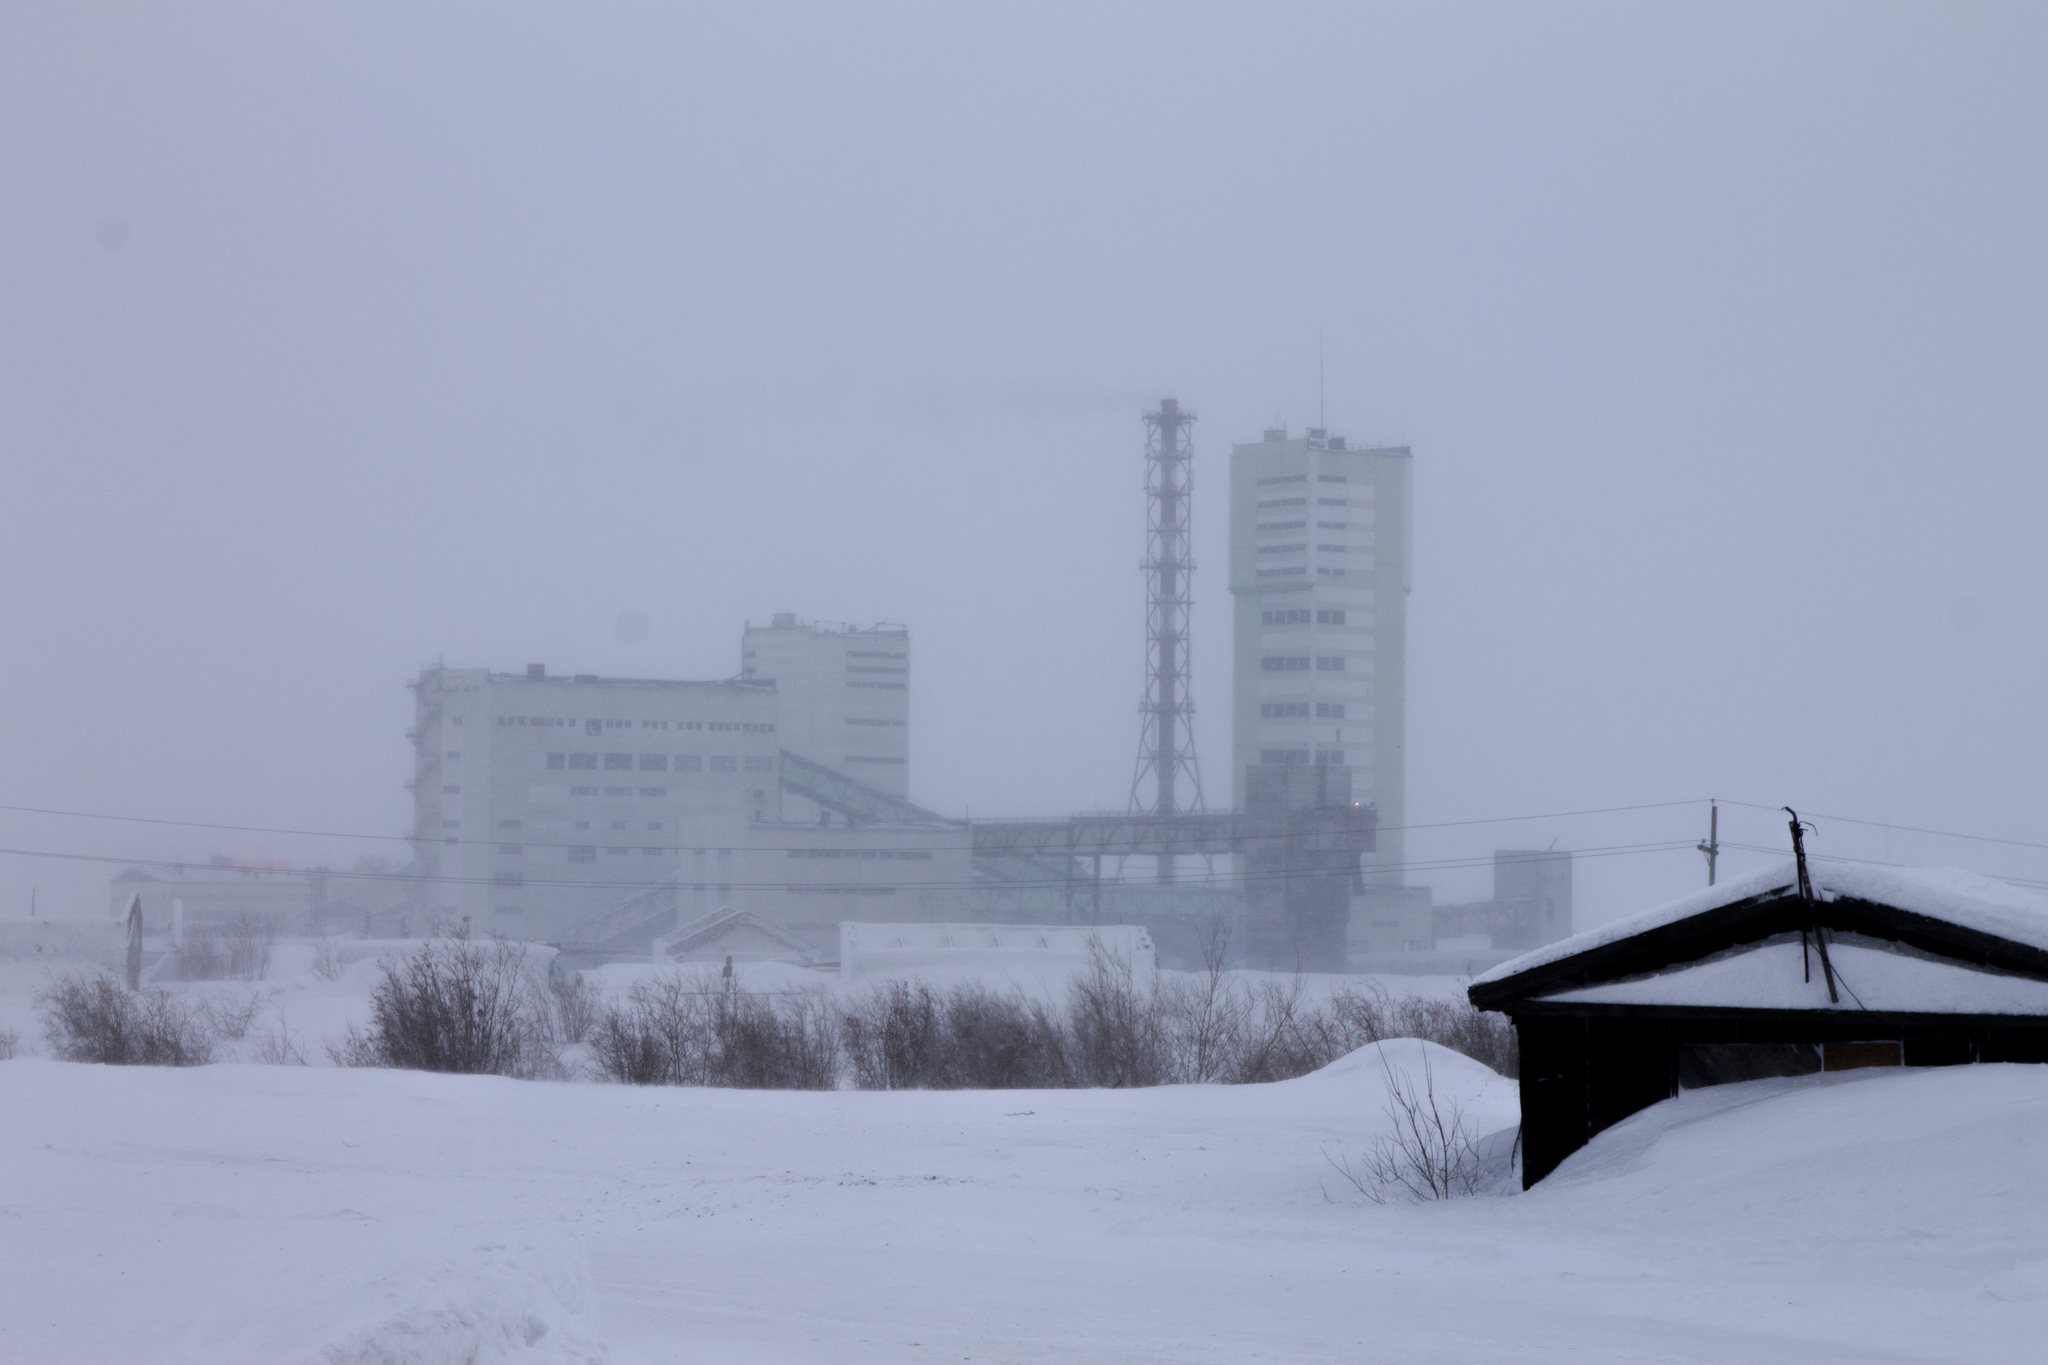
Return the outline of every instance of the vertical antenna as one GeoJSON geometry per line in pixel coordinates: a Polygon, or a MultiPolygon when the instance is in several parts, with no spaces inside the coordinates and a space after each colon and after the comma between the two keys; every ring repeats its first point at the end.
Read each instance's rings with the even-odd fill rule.
{"type": "MultiPolygon", "coordinates": [[[[1142,565],[1147,581],[1147,664],[1141,742],[1130,797],[1131,811],[1168,815],[1204,809],[1191,722],[1194,707],[1189,690],[1189,639],[1191,559],[1190,544],[1191,446],[1187,433],[1195,416],[1167,397],[1156,412],[1145,414],[1148,509],[1147,555],[1142,565]],[[1189,787],[1184,800],[1176,779],[1184,772],[1189,787]]],[[[1172,882],[1175,863],[1171,855],[1158,857],[1158,881],[1172,882]]]]}
{"type": "Polygon", "coordinates": [[[1318,349],[1318,426],[1327,431],[1325,407],[1325,353],[1323,333],[1319,329],[1318,349]]]}
{"type": "MultiPolygon", "coordinates": [[[[1840,1003],[1824,934],[1818,922],[1814,893],[1808,872],[1806,857],[1803,846],[1803,832],[1806,826],[1791,807],[1784,807],[1791,817],[1790,828],[1796,863],[1798,893],[1806,911],[1814,943],[1823,966],[1830,1002],[1840,1003]]],[[[1804,960],[1807,929],[1802,929],[1802,955],[1804,960]]],[[[1810,980],[1810,967],[1806,979],[1810,980]]]]}

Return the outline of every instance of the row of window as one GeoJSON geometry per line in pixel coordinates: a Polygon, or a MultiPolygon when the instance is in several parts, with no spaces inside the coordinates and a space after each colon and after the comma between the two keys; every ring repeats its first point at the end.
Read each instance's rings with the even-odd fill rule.
{"type": "Polygon", "coordinates": [[[1295,575],[1305,575],[1307,571],[1304,566],[1291,566],[1289,567],[1256,570],[1256,576],[1261,577],[1273,577],[1295,575]]]}
{"type": "MultiPolygon", "coordinates": [[[[1276,702],[1261,704],[1260,714],[1262,719],[1308,718],[1311,714],[1310,702],[1276,702]]],[[[1316,702],[1313,708],[1313,715],[1318,718],[1344,719],[1346,704],[1341,702],[1316,702]]]]}
{"type": "Polygon", "coordinates": [[[904,720],[897,719],[846,717],[844,723],[849,725],[866,726],[881,726],[903,728],[908,723],[904,720]]]}
{"type": "MultiPolygon", "coordinates": [[[[567,846],[567,863],[595,863],[599,846],[580,845],[567,846]]],[[[640,852],[647,857],[679,856],[686,851],[680,848],[649,846],[639,847],[640,852]]],[[[607,856],[627,856],[634,851],[634,846],[607,846],[604,850],[607,856]]],[[[522,879],[524,874],[514,873],[495,874],[494,880],[504,884],[519,885],[521,881],[503,882],[502,878],[522,879]]],[[[698,855],[705,854],[706,849],[687,850],[698,855]]],[[[722,849],[718,851],[722,855],[729,854],[732,850],[722,849]]]]}
{"type": "MultiPolygon", "coordinates": [[[[551,770],[597,770],[600,756],[605,771],[631,771],[658,772],[694,772],[704,771],[704,755],[682,755],[642,754],[636,756],[628,753],[548,753],[546,767],[551,770]]],[[[710,759],[710,772],[740,772],[740,760],[733,756],[713,755],[710,759]]],[[[773,770],[774,760],[766,757],[745,758],[745,772],[767,772],[773,770]]]]}
{"type": "MultiPolygon", "coordinates": [[[[1265,656],[1261,658],[1261,672],[1308,671],[1311,667],[1311,656],[1265,656]]],[[[1345,656],[1314,656],[1313,667],[1315,671],[1345,671],[1345,656]]]]}
{"type": "MultiPolygon", "coordinates": [[[[1257,480],[1257,484],[1261,486],[1281,485],[1307,482],[1307,474],[1264,477],[1257,480]]],[[[1343,484],[1348,482],[1348,476],[1339,475],[1319,474],[1317,478],[1318,483],[1343,484]]]]}
{"type": "Polygon", "coordinates": [[[1255,530],[1261,533],[1305,529],[1307,525],[1306,519],[1297,521],[1287,521],[1263,522],[1256,525],[1255,530]]]}
{"type": "Polygon", "coordinates": [[[849,688],[890,689],[897,690],[907,690],[907,684],[902,682],[889,682],[855,681],[849,680],[846,685],[849,688]]]}
{"type": "Polygon", "coordinates": [[[1319,766],[1344,766],[1346,761],[1345,752],[1341,750],[1315,750],[1312,755],[1309,749],[1261,749],[1261,763],[1267,765],[1306,765],[1312,762],[1319,766]]]}
{"type": "MultiPolygon", "coordinates": [[[[737,722],[665,720],[590,719],[582,722],[586,734],[601,734],[608,730],[632,729],[637,725],[640,730],[696,730],[773,733],[777,728],[773,722],[737,722]]],[[[496,719],[500,726],[546,727],[575,727],[578,722],[572,718],[559,718],[499,715],[496,719]]]]}
{"type": "Polygon", "coordinates": [[[848,649],[845,657],[852,658],[868,658],[902,660],[907,660],[907,652],[898,652],[848,649]]]}
{"type": "Polygon", "coordinates": [[[1304,542],[1293,544],[1261,545],[1256,547],[1255,553],[1260,555],[1269,554],[1302,553],[1306,551],[1307,546],[1304,542]]]}
{"type": "Polygon", "coordinates": [[[934,854],[929,850],[872,850],[836,848],[793,848],[785,850],[786,856],[792,858],[811,858],[881,860],[931,860],[934,854]]]}
{"type": "Polygon", "coordinates": [[[1262,626],[1276,626],[1318,624],[1341,626],[1346,624],[1346,609],[1315,609],[1312,623],[1310,609],[1291,609],[1267,610],[1262,612],[1262,626]]]}
{"type": "Polygon", "coordinates": [[[1261,510],[1288,507],[1306,507],[1307,500],[1305,496],[1301,497],[1261,500],[1257,501],[1256,507],[1261,510]]]}
{"type": "Polygon", "coordinates": [[[849,673],[900,675],[907,675],[907,668],[892,666],[873,666],[848,664],[845,669],[849,673]]]}

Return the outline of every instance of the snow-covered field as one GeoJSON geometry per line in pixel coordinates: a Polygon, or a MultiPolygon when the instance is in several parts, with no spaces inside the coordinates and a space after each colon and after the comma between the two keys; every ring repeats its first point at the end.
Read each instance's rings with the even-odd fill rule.
{"type": "MultiPolygon", "coordinates": [[[[23,1058],[0,1064],[0,1361],[688,1361],[692,1362],[1113,1361],[2038,1361],[2048,1335],[2048,1069],[1998,1066],[1836,1076],[1723,1087],[1658,1106],[1602,1136],[1536,1190],[1421,1206],[1365,1203],[1328,1162],[1384,1132],[1385,1077],[1373,1051],[1274,1085],[1113,1091],[781,1093],[615,1087],[311,1067],[101,1068],[23,1058]]],[[[1514,1086],[1461,1057],[1430,1049],[1438,1091],[1460,1099],[1482,1133],[1516,1121],[1514,1086]]],[[[1388,1044],[1396,1064],[1413,1068],[1424,1044],[1388,1044]]]]}

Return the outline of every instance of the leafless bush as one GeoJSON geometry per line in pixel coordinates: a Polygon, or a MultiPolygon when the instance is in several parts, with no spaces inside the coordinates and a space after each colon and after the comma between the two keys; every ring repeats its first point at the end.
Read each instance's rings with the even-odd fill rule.
{"type": "Polygon", "coordinates": [[[841,1034],[854,1085],[869,1089],[1133,1086],[1172,1083],[1256,1083],[1299,1077],[1371,1043],[1398,1037],[1420,1037],[1470,1055],[1512,1077],[1515,1063],[1512,1027],[1461,1002],[1391,997],[1378,983],[1342,988],[1320,1001],[1308,995],[1304,978],[1245,977],[1225,972],[1228,935],[1219,925],[1210,936],[1204,973],[1152,982],[1111,951],[1096,946],[1088,969],[1071,987],[1064,1008],[972,985],[940,990],[921,982],[891,982],[842,1007],[841,1034]]]}
{"type": "Polygon", "coordinates": [[[482,942],[457,934],[427,941],[405,959],[382,964],[382,977],[372,992],[368,1032],[358,1033],[352,1026],[346,1039],[328,1050],[338,1063],[466,1074],[495,1074],[530,1078],[558,1073],[559,1064],[546,1043],[548,1006],[526,968],[526,946],[503,938],[482,942]]]}
{"type": "Polygon", "coordinates": [[[347,966],[339,949],[339,940],[324,937],[315,946],[312,962],[312,972],[321,979],[331,981],[339,980],[347,966]]]}
{"type": "Polygon", "coordinates": [[[714,998],[711,1036],[715,1045],[706,1058],[705,1084],[742,1088],[773,1089],[832,1089],[837,1081],[839,1057],[836,1015],[821,992],[806,992],[777,997],[758,996],[727,989],[714,998]]]}
{"type": "Polygon", "coordinates": [[[1393,1131],[1376,1138],[1355,1169],[1346,1157],[1330,1157],[1331,1164],[1364,1196],[1377,1204],[1396,1194],[1418,1201],[1447,1199],[1477,1193],[1483,1174],[1475,1137],[1458,1103],[1436,1097],[1427,1049],[1422,1050],[1422,1082],[1418,1088],[1412,1074],[1396,1073],[1382,1049],[1380,1060],[1389,1091],[1385,1111],[1393,1131]]]}
{"type": "Polygon", "coordinates": [[[1164,1014],[1170,1053],[1176,1061],[1174,1080],[1189,1083],[1209,1083],[1230,1080],[1250,1012],[1250,1002],[1225,971],[1230,941],[1229,927],[1219,918],[1212,920],[1204,945],[1204,971],[1196,976],[1160,985],[1154,997],[1164,1014]]]}
{"type": "Polygon", "coordinates": [[[739,989],[736,979],[677,972],[635,982],[623,1002],[604,1011],[589,1032],[592,1060],[600,1073],[623,1083],[699,1085],[739,1088],[830,1089],[837,1084],[840,1060],[837,1016],[820,991],[778,996],[749,994],[739,989]]]}
{"type": "Polygon", "coordinates": [[[19,1034],[13,1029],[0,1029],[0,1061],[11,1060],[18,1054],[20,1045],[19,1034]]]}
{"type": "Polygon", "coordinates": [[[1091,939],[1089,969],[1069,988],[1068,1021],[1078,1084],[1113,1088],[1162,1084],[1172,1079],[1173,1065],[1165,1011],[1155,983],[1140,984],[1131,959],[1091,939]]]}
{"type": "Polygon", "coordinates": [[[176,980],[185,981],[209,981],[226,979],[228,975],[228,954],[225,938],[218,926],[210,924],[196,924],[186,927],[181,941],[173,946],[171,970],[176,980]]]}
{"type": "Polygon", "coordinates": [[[893,981],[870,992],[866,998],[846,1008],[842,1016],[842,1036],[857,1087],[865,1089],[945,1088],[950,1063],[941,997],[926,984],[893,981]]]}
{"type": "Polygon", "coordinates": [[[1505,1016],[1481,1012],[1466,1002],[1410,996],[1398,1002],[1390,1013],[1391,1036],[1422,1038],[1468,1056],[1511,1080],[1519,1076],[1518,1043],[1514,1028],[1505,1016]]]}
{"type": "Polygon", "coordinates": [[[579,973],[565,972],[551,962],[548,980],[550,1037],[558,1044],[580,1044],[585,1042],[598,1020],[601,1005],[597,995],[579,973]]]}
{"type": "Polygon", "coordinates": [[[300,1040],[294,1036],[287,1022],[281,1019],[277,1027],[259,1040],[256,1051],[256,1060],[260,1063],[270,1065],[308,1066],[309,1062],[300,1044],[300,1040]]]}
{"type": "Polygon", "coordinates": [[[843,1009],[839,1024],[855,1085],[865,1089],[1053,1088],[1073,1085],[1071,1048],[1064,1024],[1053,1004],[1015,991],[1005,993],[975,984],[940,992],[923,983],[890,982],[843,1009]]]}
{"type": "Polygon", "coordinates": [[[603,1012],[590,1036],[592,1060],[601,1073],[624,1084],[683,1084],[684,1058],[698,1045],[699,1016],[680,972],[635,982],[628,990],[625,1001],[603,1012]]]}
{"type": "Polygon", "coordinates": [[[252,981],[264,979],[270,967],[276,935],[275,916],[243,911],[218,923],[194,924],[185,931],[183,943],[174,949],[176,977],[185,981],[230,979],[252,981]]]}
{"type": "Polygon", "coordinates": [[[1048,1001],[1014,991],[1005,993],[979,986],[961,986],[948,993],[944,1006],[947,1063],[944,1082],[950,1088],[1000,1089],[1057,1088],[1073,1085],[1074,1050],[1056,1008],[1048,1001]]]}
{"type": "Polygon", "coordinates": [[[171,1066],[205,1065],[214,1059],[214,1038],[202,1005],[159,989],[131,994],[112,978],[103,974],[94,977],[72,976],[53,983],[42,995],[45,1033],[55,1055],[66,1061],[171,1066]]]}
{"type": "Polygon", "coordinates": [[[255,990],[241,996],[223,995],[207,998],[200,1006],[211,1029],[217,1037],[238,1041],[245,1037],[262,1007],[262,998],[255,990]]]}

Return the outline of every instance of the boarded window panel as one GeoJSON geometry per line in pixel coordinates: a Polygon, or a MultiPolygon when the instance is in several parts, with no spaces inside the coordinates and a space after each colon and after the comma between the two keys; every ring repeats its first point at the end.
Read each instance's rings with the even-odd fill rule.
{"type": "Polygon", "coordinates": [[[1904,1064],[1913,1067],[1929,1067],[1967,1064],[1973,1060],[1970,1039],[1962,1037],[1935,1037],[1929,1038],[1905,1039],[1903,1046],[1904,1064]]]}
{"type": "Polygon", "coordinates": [[[1809,1075],[1822,1070],[1822,1060],[1818,1046],[1806,1043],[1715,1043],[1681,1045],[1678,1049],[1678,1087],[1687,1090],[1757,1079],[1809,1075]]]}
{"type": "Polygon", "coordinates": [[[1835,1043],[1831,1042],[1823,1045],[1824,1069],[1830,1072],[1876,1067],[1897,1067],[1902,1065],[1901,1044],[1896,1040],[1835,1043]]]}

